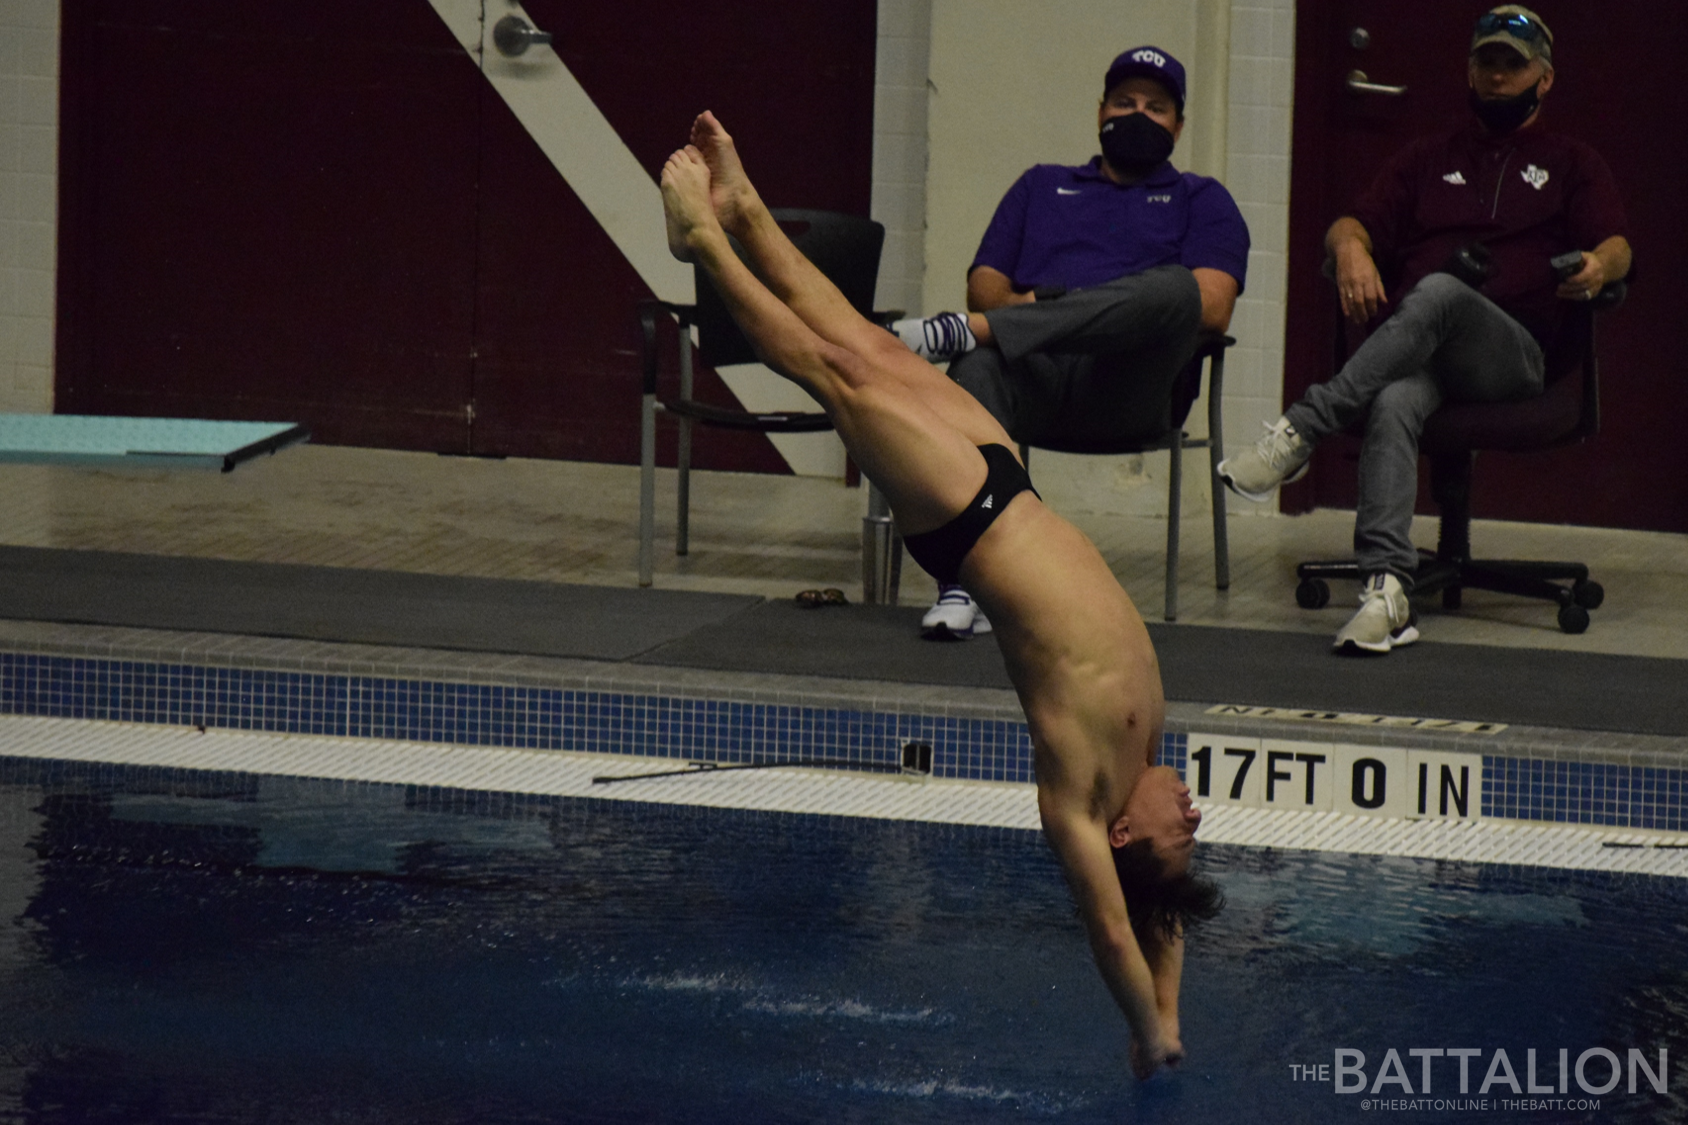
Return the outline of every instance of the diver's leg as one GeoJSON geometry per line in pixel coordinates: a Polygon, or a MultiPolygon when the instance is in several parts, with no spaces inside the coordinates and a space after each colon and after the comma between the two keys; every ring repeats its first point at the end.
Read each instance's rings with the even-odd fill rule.
{"type": "MultiPolygon", "coordinates": [[[[869,328],[894,346],[859,354],[816,331],[740,261],[727,240],[710,199],[710,170],[696,149],[689,146],[670,157],[661,176],[666,218],[674,249],[707,271],[742,331],[768,365],[803,386],[823,405],[858,465],[889,497],[905,535],[940,527],[967,505],[984,481],[987,467],[976,446],[992,441],[1009,444],[1006,433],[970,396],[881,330],[869,328]],[[928,402],[927,388],[949,388],[972,408],[959,424],[944,402],[928,402]]],[[[811,295],[831,284],[809,266],[818,284],[794,268],[788,283],[811,295]]],[[[807,306],[826,325],[833,321],[822,291],[807,306]]],[[[840,298],[845,314],[867,324],[840,298]]]]}
{"type": "Polygon", "coordinates": [[[712,113],[705,112],[694,121],[690,141],[710,170],[710,202],[721,225],[743,244],[755,272],[770,291],[820,337],[852,352],[914,388],[923,399],[980,444],[1005,440],[985,411],[971,397],[913,353],[890,332],[861,316],[830,280],[801,253],[779,227],[748,178],[732,140],[712,113]]]}
{"type": "Polygon", "coordinates": [[[974,444],[1007,443],[1006,434],[976,401],[925,361],[914,355],[891,333],[861,316],[831,281],[799,252],[775,221],[746,175],[732,139],[711,113],[705,112],[694,121],[690,143],[709,169],[709,201],[718,222],[742,242],[754,270],[766,287],[817,335],[860,356],[882,372],[907,384],[933,409],[964,432],[974,444]]]}

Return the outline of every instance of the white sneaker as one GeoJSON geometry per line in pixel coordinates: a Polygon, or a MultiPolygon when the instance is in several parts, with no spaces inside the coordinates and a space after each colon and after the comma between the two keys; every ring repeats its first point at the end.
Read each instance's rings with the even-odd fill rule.
{"type": "Polygon", "coordinates": [[[1333,647],[1336,651],[1387,653],[1393,648],[1410,644],[1419,639],[1415,615],[1399,579],[1393,574],[1381,573],[1369,576],[1360,597],[1361,607],[1337,635],[1333,647]]]}
{"type": "Polygon", "coordinates": [[[940,584],[938,600],[923,617],[921,624],[923,638],[935,640],[967,639],[973,636],[991,632],[992,626],[986,616],[967,592],[960,585],[940,584]]]}
{"type": "Polygon", "coordinates": [[[1258,502],[1269,501],[1280,485],[1298,480],[1305,475],[1313,447],[1299,435],[1286,418],[1282,417],[1274,424],[1264,424],[1268,432],[1256,445],[1220,462],[1217,471],[1224,483],[1240,496],[1258,502]]]}

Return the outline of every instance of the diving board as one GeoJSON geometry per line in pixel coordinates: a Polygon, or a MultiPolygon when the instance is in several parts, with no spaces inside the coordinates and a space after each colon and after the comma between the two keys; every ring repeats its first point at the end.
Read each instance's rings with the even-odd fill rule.
{"type": "Polygon", "coordinates": [[[186,469],[219,469],[226,473],[242,462],[309,439],[309,432],[303,424],[80,415],[0,414],[0,463],[64,464],[186,469]]]}

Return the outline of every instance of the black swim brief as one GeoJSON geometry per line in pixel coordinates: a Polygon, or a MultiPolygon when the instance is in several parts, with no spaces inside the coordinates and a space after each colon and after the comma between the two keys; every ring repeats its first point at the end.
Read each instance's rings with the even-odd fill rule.
{"type": "Polygon", "coordinates": [[[959,569],[964,558],[995,519],[1019,492],[1029,490],[1037,495],[1026,470],[1007,447],[996,443],[979,446],[987,465],[987,479],[967,508],[943,526],[928,532],[904,537],[904,544],[910,556],[940,583],[953,584],[959,582],[959,569]]]}

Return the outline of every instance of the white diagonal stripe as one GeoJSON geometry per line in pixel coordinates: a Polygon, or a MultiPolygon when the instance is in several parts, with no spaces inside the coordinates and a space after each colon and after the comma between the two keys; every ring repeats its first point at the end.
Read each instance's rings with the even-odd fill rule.
{"type": "Polygon", "coordinates": [[[492,24],[509,14],[534,22],[517,3],[498,3],[485,12],[482,0],[429,0],[432,6],[471,57],[483,60],[482,73],[657,298],[687,304],[694,298],[692,269],[675,260],[668,251],[659,188],[550,46],[533,46],[517,59],[505,59],[491,44],[492,24]]]}
{"type": "MultiPolygon", "coordinates": [[[[518,4],[498,4],[489,13],[482,0],[429,0],[434,9],[472,59],[483,60],[482,73],[657,298],[685,305],[695,300],[694,273],[668,253],[659,189],[557,54],[548,45],[533,46],[517,59],[505,59],[491,43],[492,25],[509,13],[535,23],[518,4]]],[[[814,409],[814,404],[800,390],[760,364],[718,372],[746,409],[759,412],[814,409]]],[[[846,461],[840,440],[832,433],[764,434],[797,474],[840,478],[846,461]]]]}

